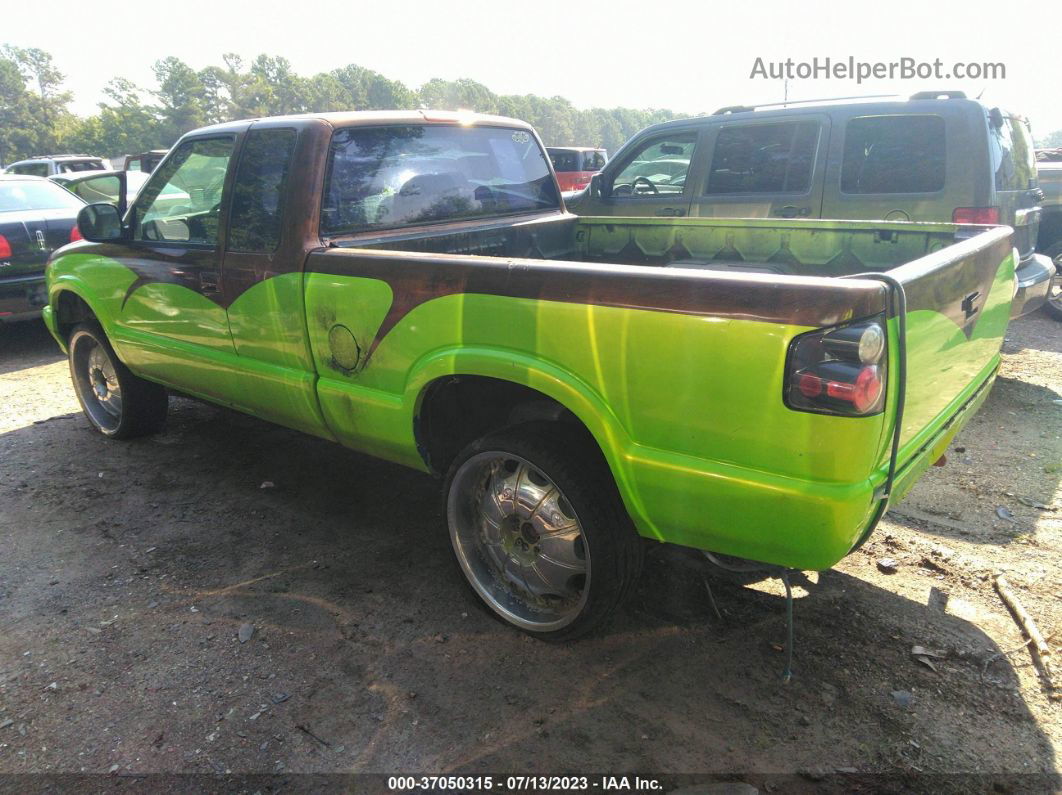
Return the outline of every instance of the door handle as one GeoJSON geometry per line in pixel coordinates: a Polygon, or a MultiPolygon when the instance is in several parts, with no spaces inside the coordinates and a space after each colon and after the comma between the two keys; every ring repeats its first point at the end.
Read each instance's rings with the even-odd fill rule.
{"type": "Polygon", "coordinates": [[[658,216],[667,217],[681,217],[685,215],[686,211],[682,208],[676,208],[669,207],[658,209],[655,214],[658,216]]]}
{"type": "Polygon", "coordinates": [[[786,205],[781,208],[778,213],[779,216],[784,218],[805,217],[810,216],[810,206],[798,207],[794,205],[786,205]]]}

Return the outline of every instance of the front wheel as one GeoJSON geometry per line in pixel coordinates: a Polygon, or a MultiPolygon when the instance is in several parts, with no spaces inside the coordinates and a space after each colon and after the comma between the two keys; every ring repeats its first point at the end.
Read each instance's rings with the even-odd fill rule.
{"type": "Polygon", "coordinates": [[[596,449],[573,435],[563,425],[535,423],[487,436],[464,448],[451,467],[445,485],[446,514],[453,548],[459,567],[474,592],[498,618],[532,635],[547,640],[566,640],[588,632],[608,618],[629,591],[641,568],[642,544],[624,510],[611,475],[596,449]]]}
{"type": "Polygon", "coordinates": [[[108,437],[121,439],[138,437],[158,431],[164,423],[168,406],[167,392],[163,387],[135,376],[118,358],[102,330],[96,325],[87,323],[76,326],[68,340],[70,372],[77,396],[85,414],[94,427],[108,437]]]}

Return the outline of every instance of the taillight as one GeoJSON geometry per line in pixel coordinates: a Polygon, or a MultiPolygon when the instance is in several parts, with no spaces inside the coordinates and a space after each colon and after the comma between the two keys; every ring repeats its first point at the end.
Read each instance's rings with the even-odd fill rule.
{"type": "Polygon", "coordinates": [[[784,393],[785,404],[793,409],[812,412],[856,416],[864,416],[881,412],[884,401],[887,353],[884,316],[822,331],[810,332],[796,337],[791,344],[787,360],[784,393]]]}
{"type": "Polygon", "coordinates": [[[6,259],[12,257],[12,250],[9,242],[6,237],[0,234],[0,259],[6,259]]]}
{"type": "Polygon", "coordinates": [[[76,224],[71,230],[69,238],[70,242],[75,242],[83,239],[83,238],[76,224]]]}
{"type": "Polygon", "coordinates": [[[998,207],[994,206],[988,207],[964,207],[956,208],[953,212],[953,223],[960,224],[986,224],[991,225],[998,224],[1000,220],[1000,212],[998,207]]]}

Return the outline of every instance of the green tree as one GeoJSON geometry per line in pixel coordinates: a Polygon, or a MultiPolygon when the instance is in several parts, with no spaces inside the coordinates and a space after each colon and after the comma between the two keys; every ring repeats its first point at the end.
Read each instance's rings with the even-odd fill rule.
{"type": "Polygon", "coordinates": [[[184,133],[208,122],[205,106],[206,90],[197,72],[178,58],[171,56],[154,63],[153,71],[159,87],[152,92],[160,103],[158,113],[164,139],[174,140],[184,133]]]}

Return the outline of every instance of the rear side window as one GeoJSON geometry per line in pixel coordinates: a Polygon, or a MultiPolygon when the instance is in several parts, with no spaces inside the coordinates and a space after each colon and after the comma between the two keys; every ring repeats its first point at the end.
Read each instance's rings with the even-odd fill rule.
{"type": "Polygon", "coordinates": [[[296,131],[288,129],[252,130],[247,135],[239,162],[233,189],[233,199],[229,225],[228,249],[233,251],[266,253],[274,251],[280,243],[286,182],[297,137],[296,131]]]}
{"type": "Polygon", "coordinates": [[[945,129],[943,117],[928,115],[892,115],[854,118],[846,124],[841,180],[841,191],[848,194],[888,194],[929,193],[941,190],[945,184],[945,129]]]}
{"type": "Polygon", "coordinates": [[[1003,123],[998,126],[989,117],[989,148],[994,174],[995,188],[999,191],[1014,191],[1027,190],[1036,186],[1036,164],[1034,144],[1027,124],[1021,119],[1008,116],[998,117],[1003,123]]]}
{"type": "Polygon", "coordinates": [[[81,160],[77,161],[57,161],[57,169],[59,173],[74,173],[88,171],[105,170],[104,163],[100,160],[81,160]]]}
{"type": "Polygon", "coordinates": [[[773,124],[737,125],[723,127],[717,137],[705,194],[788,193],[805,193],[809,190],[819,134],[819,123],[814,120],[773,124]]]}
{"type": "Polygon", "coordinates": [[[594,150],[582,153],[582,158],[583,162],[581,171],[600,171],[606,163],[606,153],[602,150],[594,150]]]}
{"type": "Polygon", "coordinates": [[[397,125],[385,127],[356,127],[337,131],[333,137],[322,208],[321,234],[329,235],[559,208],[559,195],[545,155],[533,135],[523,129],[450,125],[397,125]]]}

